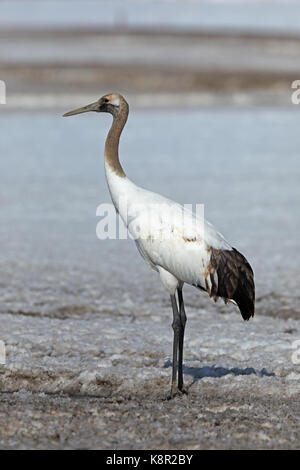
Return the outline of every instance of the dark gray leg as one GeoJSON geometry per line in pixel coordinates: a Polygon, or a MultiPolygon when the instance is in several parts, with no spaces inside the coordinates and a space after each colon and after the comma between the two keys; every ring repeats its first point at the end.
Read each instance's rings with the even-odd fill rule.
{"type": "Polygon", "coordinates": [[[178,309],[175,295],[171,295],[171,300],[173,312],[173,320],[172,327],[174,332],[173,347],[173,353],[172,374],[171,397],[175,395],[177,391],[177,385],[176,380],[177,376],[178,358],[178,350],[179,338],[181,326],[180,315],[178,309]]]}
{"type": "Polygon", "coordinates": [[[184,336],[186,320],[186,316],[185,311],[182,290],[182,286],[177,289],[179,304],[180,327],[179,340],[179,347],[178,370],[178,389],[183,392],[183,356],[184,336]]]}

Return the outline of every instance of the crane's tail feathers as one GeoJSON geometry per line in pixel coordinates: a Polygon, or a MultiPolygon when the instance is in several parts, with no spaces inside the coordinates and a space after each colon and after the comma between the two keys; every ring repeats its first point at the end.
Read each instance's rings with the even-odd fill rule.
{"type": "Polygon", "coordinates": [[[209,266],[211,289],[206,288],[210,296],[214,298],[222,297],[226,303],[232,301],[237,304],[244,320],[248,320],[254,316],[255,289],[253,272],[251,266],[243,255],[233,248],[232,250],[220,250],[212,249],[212,252],[209,266]],[[217,283],[215,278],[217,273],[217,283]]]}

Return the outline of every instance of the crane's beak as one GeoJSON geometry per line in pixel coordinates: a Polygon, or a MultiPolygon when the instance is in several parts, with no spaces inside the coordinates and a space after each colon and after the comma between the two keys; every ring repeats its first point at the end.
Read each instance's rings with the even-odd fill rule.
{"type": "Polygon", "coordinates": [[[95,102],[86,106],[73,110],[64,114],[63,117],[66,117],[74,115],[91,111],[99,111],[100,106],[99,103],[100,102],[95,102]]]}

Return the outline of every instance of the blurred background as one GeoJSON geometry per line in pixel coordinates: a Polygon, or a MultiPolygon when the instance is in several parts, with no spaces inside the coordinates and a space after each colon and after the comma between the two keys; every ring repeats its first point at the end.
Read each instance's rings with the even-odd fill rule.
{"type": "Polygon", "coordinates": [[[9,94],[8,108],[29,109],[51,109],[75,104],[112,88],[126,94],[133,105],[141,107],[176,107],[181,105],[183,93],[186,107],[237,106],[266,105],[270,106],[289,105],[290,85],[299,68],[300,3],[296,1],[239,0],[77,0],[1,1],[0,37],[1,77],[7,81],[9,94]]]}
{"type": "MultiPolygon", "coordinates": [[[[130,104],[131,115],[122,138],[121,155],[127,173],[136,183],[184,203],[205,203],[205,216],[239,249],[244,252],[254,267],[257,284],[257,308],[259,313],[285,317],[299,317],[299,264],[297,254],[299,247],[299,108],[291,102],[291,82],[300,78],[300,2],[287,1],[189,0],[72,0],[6,1],[0,0],[0,77],[7,85],[7,104],[0,107],[1,151],[0,169],[1,225],[1,310],[39,315],[49,312],[55,316],[92,311],[152,312],[169,299],[158,284],[155,274],[147,270],[130,241],[99,241],[96,237],[96,207],[101,203],[110,201],[103,170],[103,145],[110,121],[110,116],[87,115],[66,120],[61,119],[62,112],[91,102],[107,92],[115,91],[124,94],[130,104]]],[[[191,289],[186,293],[190,304],[212,310],[216,308],[206,297],[191,289]]],[[[217,306],[219,312],[230,312],[231,307],[217,306]]]]}

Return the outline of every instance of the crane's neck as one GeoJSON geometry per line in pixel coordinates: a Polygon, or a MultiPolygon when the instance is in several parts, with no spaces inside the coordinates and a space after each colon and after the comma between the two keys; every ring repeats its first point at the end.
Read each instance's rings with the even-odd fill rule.
{"type": "Polygon", "coordinates": [[[125,173],[120,163],[119,158],[119,151],[118,153],[120,136],[125,125],[127,120],[128,114],[128,106],[123,105],[113,117],[113,122],[107,137],[105,145],[105,163],[107,168],[118,176],[122,178],[126,177],[125,173]]]}

